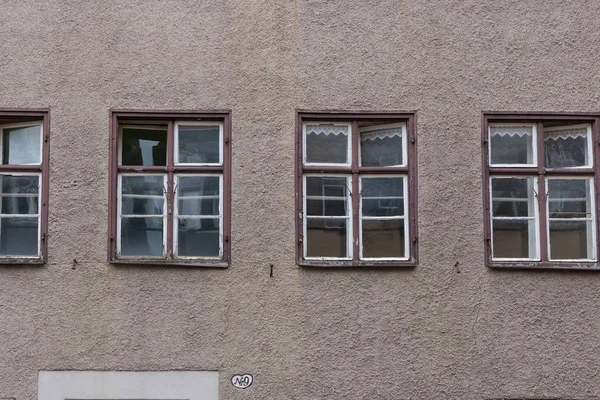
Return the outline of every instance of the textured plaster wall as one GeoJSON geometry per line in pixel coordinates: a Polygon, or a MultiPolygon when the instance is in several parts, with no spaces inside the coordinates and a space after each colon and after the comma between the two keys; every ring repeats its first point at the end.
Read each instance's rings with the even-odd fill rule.
{"type": "Polygon", "coordinates": [[[219,370],[221,399],[377,399],[600,398],[600,319],[598,301],[600,274],[576,272],[497,271],[485,268],[483,246],[480,111],[600,111],[599,1],[593,0],[445,0],[423,1],[379,0],[89,0],[1,0],[0,5],[0,107],[51,108],[49,262],[45,267],[0,267],[0,397],[36,400],[38,370],[219,370]],[[406,270],[332,270],[298,268],[294,259],[294,121],[296,109],[417,110],[420,258],[418,268],[406,270]],[[232,266],[226,270],[161,267],[114,266],[106,263],[109,108],[164,109],[232,109],[233,130],[232,266]],[[228,380],[235,373],[253,373],[255,383],[246,390],[235,389],[228,380]]]}

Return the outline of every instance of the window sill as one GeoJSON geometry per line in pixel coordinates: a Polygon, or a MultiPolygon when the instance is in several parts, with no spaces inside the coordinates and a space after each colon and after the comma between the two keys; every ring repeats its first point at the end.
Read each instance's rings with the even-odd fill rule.
{"type": "Polygon", "coordinates": [[[165,266],[195,267],[212,268],[228,268],[230,264],[228,261],[218,260],[177,260],[155,259],[131,259],[122,258],[118,259],[110,259],[108,263],[122,265],[142,265],[165,266]]]}
{"type": "Polygon", "coordinates": [[[498,269],[526,269],[557,270],[581,270],[600,271],[600,264],[597,262],[537,262],[533,261],[509,262],[502,262],[492,261],[487,264],[489,268],[498,269]]]}
{"type": "Polygon", "coordinates": [[[47,262],[41,257],[0,257],[0,265],[43,265],[47,262]]]}
{"type": "Polygon", "coordinates": [[[398,268],[413,268],[417,266],[417,262],[412,260],[398,261],[362,261],[326,260],[301,260],[296,263],[302,267],[334,268],[385,268],[389,267],[398,268]]]}

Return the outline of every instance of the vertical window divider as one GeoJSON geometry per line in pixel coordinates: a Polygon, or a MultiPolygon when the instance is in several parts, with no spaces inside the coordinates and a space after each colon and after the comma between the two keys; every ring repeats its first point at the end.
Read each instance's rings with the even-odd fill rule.
{"type": "MultiPolygon", "coordinates": [[[[596,235],[596,240],[593,257],[598,261],[600,261],[599,252],[600,252],[598,240],[600,237],[600,225],[598,222],[598,218],[600,214],[599,186],[600,182],[600,174],[594,173],[593,179],[594,189],[594,204],[590,205],[595,208],[596,212],[593,218],[593,224],[595,225],[596,235]]],[[[592,149],[591,153],[592,161],[591,159],[592,168],[597,171],[600,159],[600,118],[595,118],[592,127],[592,149]]]]}
{"type": "Polygon", "coordinates": [[[174,166],[175,162],[174,157],[175,149],[174,151],[175,142],[174,137],[175,137],[174,133],[175,125],[173,121],[169,121],[167,131],[167,191],[166,195],[167,205],[167,244],[166,255],[173,260],[174,256],[173,251],[174,207],[174,166]]]}
{"type": "Polygon", "coordinates": [[[352,168],[351,182],[352,186],[351,201],[353,210],[352,227],[352,257],[354,261],[359,260],[360,256],[359,229],[361,224],[359,220],[360,216],[360,198],[359,169],[359,154],[360,140],[358,126],[358,121],[353,121],[351,126],[352,154],[352,158],[351,162],[352,168]]]}
{"type": "Polygon", "coordinates": [[[538,169],[538,179],[537,186],[538,190],[537,200],[539,213],[538,217],[539,229],[540,233],[539,242],[540,260],[546,263],[549,259],[548,223],[547,202],[548,193],[547,190],[545,166],[544,137],[543,123],[539,121],[536,125],[537,167],[538,169]]]}

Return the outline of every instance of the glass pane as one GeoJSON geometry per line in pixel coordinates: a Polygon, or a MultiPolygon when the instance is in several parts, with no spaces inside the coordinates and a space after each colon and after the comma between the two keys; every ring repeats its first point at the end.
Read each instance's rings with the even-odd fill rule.
{"type": "Polygon", "coordinates": [[[220,126],[192,126],[178,125],[178,158],[177,163],[220,164],[220,126]]]}
{"type": "Polygon", "coordinates": [[[591,210],[590,191],[590,179],[548,179],[548,188],[549,192],[548,203],[550,218],[586,218],[592,216],[591,210]]]}
{"type": "Polygon", "coordinates": [[[400,177],[390,177],[388,178],[361,178],[362,188],[361,192],[362,196],[362,216],[400,216],[404,215],[404,178],[400,177]]]}
{"type": "Polygon", "coordinates": [[[178,256],[185,257],[216,257],[220,256],[220,240],[219,219],[187,219],[181,218],[178,222],[178,256]]]}
{"type": "Polygon", "coordinates": [[[39,236],[38,229],[38,217],[25,217],[7,218],[0,218],[0,255],[5,256],[38,256],[38,240],[39,236]]]}
{"type": "Polygon", "coordinates": [[[347,179],[343,177],[320,177],[310,176],[306,178],[306,191],[307,195],[306,204],[306,211],[307,215],[326,216],[342,216],[349,215],[348,202],[349,192],[347,186],[347,179]]]}
{"type": "Polygon", "coordinates": [[[39,209],[38,201],[39,191],[39,176],[16,176],[0,175],[2,193],[0,194],[1,198],[1,214],[37,214],[39,209]]]}
{"type": "Polygon", "coordinates": [[[591,164],[589,157],[588,140],[588,131],[587,127],[573,128],[566,127],[561,129],[552,128],[548,128],[548,131],[544,130],[544,140],[545,166],[548,168],[561,168],[585,166],[590,166],[591,164]]]}
{"type": "Polygon", "coordinates": [[[124,215],[164,215],[164,198],[152,198],[126,197],[130,195],[123,195],[122,200],[122,209],[121,213],[124,215]]]}
{"type": "Polygon", "coordinates": [[[400,258],[405,257],[405,240],[404,219],[396,220],[362,220],[362,234],[363,258],[391,257],[400,258]]]}
{"type": "Polygon", "coordinates": [[[404,165],[403,156],[403,148],[402,127],[395,127],[393,128],[374,129],[370,128],[368,131],[360,133],[361,158],[361,166],[369,167],[390,166],[404,165]]]}
{"type": "Polygon", "coordinates": [[[220,215],[220,176],[197,176],[191,177],[185,176],[180,176],[178,180],[178,185],[177,189],[178,197],[178,215],[220,215]]]}
{"type": "Polygon", "coordinates": [[[307,229],[307,236],[305,239],[307,242],[307,257],[336,257],[340,258],[348,256],[347,245],[347,225],[348,221],[345,219],[306,219],[307,229]]]}
{"type": "Polygon", "coordinates": [[[29,127],[9,128],[3,130],[4,133],[2,146],[3,150],[2,159],[4,164],[41,164],[41,135],[42,127],[38,125],[29,127]]]}
{"type": "Polygon", "coordinates": [[[490,126],[491,164],[535,164],[533,157],[533,126],[490,126]]]}
{"type": "Polygon", "coordinates": [[[592,225],[591,221],[571,221],[551,220],[549,225],[550,235],[550,258],[554,260],[569,259],[589,259],[593,258],[591,249],[592,245],[591,241],[592,235],[592,225]]]}
{"type": "Polygon", "coordinates": [[[125,194],[141,195],[156,196],[164,196],[165,184],[164,175],[137,175],[133,176],[129,175],[130,176],[122,176],[122,193],[125,194]]]}
{"type": "Polygon", "coordinates": [[[306,124],[306,147],[305,151],[307,163],[340,163],[345,164],[349,162],[348,157],[349,126],[345,125],[316,125],[306,124]]]}
{"type": "Polygon", "coordinates": [[[157,166],[165,166],[167,155],[167,128],[159,126],[152,127],[148,126],[138,127],[123,127],[122,132],[122,165],[157,166]]]}
{"type": "Polygon", "coordinates": [[[121,256],[163,256],[163,219],[154,217],[147,218],[131,217],[125,217],[121,219],[121,256]]]}
{"type": "Polygon", "coordinates": [[[493,220],[493,258],[536,258],[535,241],[535,225],[534,220],[493,220]]]}
{"type": "Polygon", "coordinates": [[[497,217],[535,216],[535,197],[534,178],[492,178],[492,216],[497,217]]]}

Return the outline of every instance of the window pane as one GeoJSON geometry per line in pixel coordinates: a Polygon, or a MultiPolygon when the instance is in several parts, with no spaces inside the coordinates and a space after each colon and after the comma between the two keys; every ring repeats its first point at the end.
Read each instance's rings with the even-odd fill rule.
{"type": "Polygon", "coordinates": [[[164,196],[165,184],[164,175],[138,175],[134,176],[122,176],[122,193],[125,194],[141,195],[164,196]]]}
{"type": "Polygon", "coordinates": [[[548,202],[550,218],[584,218],[592,216],[591,210],[590,191],[590,179],[548,179],[548,185],[549,195],[548,202]]]}
{"type": "Polygon", "coordinates": [[[2,144],[3,152],[2,156],[3,164],[41,164],[41,135],[42,127],[38,125],[36,126],[13,128],[4,129],[3,143],[2,144]]]}
{"type": "Polygon", "coordinates": [[[362,186],[362,216],[400,216],[404,215],[404,178],[400,177],[378,178],[361,178],[362,186]]]}
{"type": "Polygon", "coordinates": [[[154,217],[145,218],[133,217],[125,217],[121,219],[121,255],[126,256],[163,256],[163,219],[154,217]]]}
{"type": "Polygon", "coordinates": [[[143,127],[123,127],[122,132],[122,165],[157,166],[165,166],[167,157],[167,128],[159,126],[155,127],[151,127],[147,126],[143,127]]]}
{"type": "Polygon", "coordinates": [[[178,125],[178,158],[177,163],[188,163],[217,164],[221,163],[220,156],[220,126],[216,125],[212,126],[192,126],[178,125]]]}
{"type": "Polygon", "coordinates": [[[592,225],[591,221],[571,221],[551,220],[549,228],[550,232],[550,258],[554,260],[569,259],[592,259],[592,245],[591,241],[592,235],[592,225]]]}
{"type": "Polygon", "coordinates": [[[197,176],[191,177],[185,176],[180,176],[178,180],[177,195],[178,193],[178,215],[220,215],[220,176],[197,176]]]}
{"type": "Polygon", "coordinates": [[[2,197],[0,214],[37,214],[39,209],[38,201],[39,191],[39,176],[16,176],[0,175],[2,193],[0,194],[2,197]]]}
{"type": "Polygon", "coordinates": [[[492,216],[499,217],[534,216],[536,207],[534,185],[535,183],[534,178],[492,178],[492,216]]]}
{"type": "Polygon", "coordinates": [[[533,126],[490,126],[491,164],[535,164],[533,157],[533,126]]]}
{"type": "Polygon", "coordinates": [[[403,148],[402,127],[395,127],[393,128],[374,129],[370,127],[368,131],[360,133],[361,159],[361,166],[370,167],[389,166],[404,165],[403,156],[403,148]]]}
{"type": "Polygon", "coordinates": [[[311,219],[306,220],[307,227],[306,231],[307,235],[306,239],[307,243],[307,252],[306,256],[311,257],[338,257],[340,258],[348,256],[347,245],[347,219],[311,219]]]}
{"type": "Polygon", "coordinates": [[[544,140],[545,166],[548,168],[562,168],[584,166],[591,166],[591,160],[589,159],[588,138],[588,129],[585,127],[573,128],[566,127],[557,129],[552,127],[544,131],[544,140]]]}
{"type": "Polygon", "coordinates": [[[362,234],[363,258],[391,257],[400,258],[405,257],[405,240],[404,219],[399,219],[395,220],[362,220],[362,234]]]}
{"type": "Polygon", "coordinates": [[[124,215],[164,215],[164,198],[147,198],[134,197],[136,198],[126,197],[129,195],[123,195],[122,202],[122,209],[121,213],[124,215]]]}
{"type": "Polygon", "coordinates": [[[344,216],[349,215],[348,197],[349,193],[347,186],[347,179],[344,177],[318,177],[310,176],[306,178],[306,191],[307,195],[306,204],[306,214],[320,216],[344,216]]]}
{"type": "Polygon", "coordinates": [[[0,219],[0,256],[38,256],[38,240],[39,236],[38,229],[38,217],[16,217],[10,218],[4,217],[0,219]]]}
{"type": "Polygon", "coordinates": [[[316,125],[306,124],[306,147],[305,151],[307,163],[340,163],[344,164],[349,162],[348,157],[349,126],[345,125],[316,125]]]}
{"type": "Polygon", "coordinates": [[[180,218],[178,224],[178,255],[184,257],[218,257],[220,252],[220,240],[219,219],[188,219],[180,218]]]}
{"type": "Polygon", "coordinates": [[[536,258],[535,241],[535,224],[534,220],[493,220],[493,257],[498,258],[536,258]]]}

